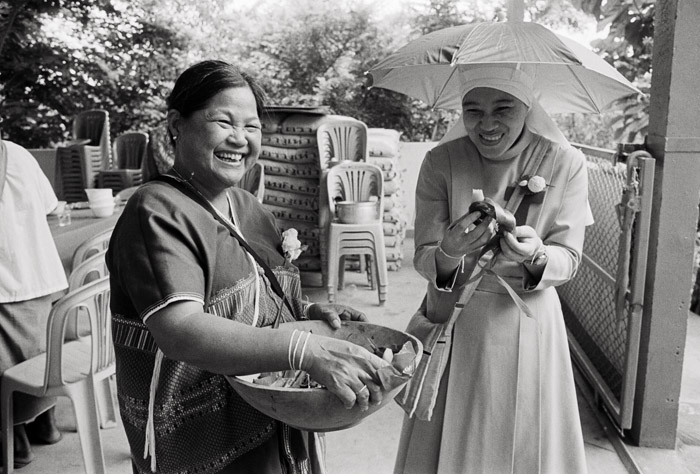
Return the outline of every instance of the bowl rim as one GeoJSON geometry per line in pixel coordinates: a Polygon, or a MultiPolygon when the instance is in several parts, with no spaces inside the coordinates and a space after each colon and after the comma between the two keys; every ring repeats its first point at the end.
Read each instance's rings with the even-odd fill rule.
{"type": "Polygon", "coordinates": [[[377,201],[337,201],[335,204],[336,206],[349,207],[355,206],[360,207],[368,207],[371,205],[377,205],[377,201]]]}
{"type": "MultiPolygon", "coordinates": [[[[243,374],[241,375],[226,375],[226,377],[244,385],[252,388],[275,392],[295,393],[298,392],[308,393],[313,392],[321,392],[328,393],[328,389],[319,387],[307,388],[287,387],[258,384],[239,378],[257,374],[243,374]]],[[[399,332],[406,335],[416,351],[417,365],[422,355],[422,343],[417,337],[404,331],[390,327],[365,321],[341,321],[341,325],[364,325],[375,326],[399,332]]],[[[328,324],[324,321],[316,320],[298,320],[282,324],[292,324],[296,323],[307,324],[319,324],[317,325],[328,324]]]]}

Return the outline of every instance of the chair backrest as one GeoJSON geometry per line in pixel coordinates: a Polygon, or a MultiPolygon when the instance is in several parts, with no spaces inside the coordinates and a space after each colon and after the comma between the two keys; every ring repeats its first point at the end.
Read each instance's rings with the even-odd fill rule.
{"type": "Polygon", "coordinates": [[[74,139],[90,139],[89,146],[99,147],[102,158],[102,169],[108,169],[111,159],[110,131],[109,126],[109,115],[106,110],[98,109],[83,111],[75,117],[73,122],[72,133],[74,139]]]}
{"type": "Polygon", "coordinates": [[[265,184],[264,165],[258,161],[246,172],[241,180],[235,186],[246,190],[255,196],[261,204],[264,198],[265,184]]]}
{"type": "Polygon", "coordinates": [[[71,266],[71,271],[77,268],[77,266],[88,258],[99,253],[108,248],[110,238],[114,228],[113,226],[83,241],[76,249],[73,254],[71,266]]]}
{"type": "Polygon", "coordinates": [[[144,158],[146,154],[149,137],[145,132],[126,132],[115,138],[113,145],[113,159],[115,164],[118,169],[140,169],[144,158]]]}
{"type": "MultiPolygon", "coordinates": [[[[90,322],[91,348],[91,354],[89,367],[79,367],[87,371],[86,375],[98,373],[110,367],[115,360],[111,334],[110,291],[109,277],[104,277],[65,295],[54,304],[49,315],[47,323],[47,350],[45,378],[44,383],[46,388],[61,386],[71,380],[64,380],[63,359],[64,331],[71,315],[78,311],[87,316],[90,322]]],[[[72,360],[65,363],[80,363],[72,360]]]]}
{"type": "Polygon", "coordinates": [[[338,119],[321,124],[316,132],[319,157],[319,165],[321,170],[329,169],[329,161],[366,161],[368,152],[368,143],[367,139],[368,133],[367,127],[363,122],[352,119],[338,119]]]}
{"type": "Polygon", "coordinates": [[[79,263],[72,270],[68,278],[68,291],[71,292],[93,281],[100,279],[109,274],[105,260],[106,248],[79,263]]]}
{"type": "Polygon", "coordinates": [[[378,166],[364,162],[357,162],[345,161],[328,169],[327,179],[328,203],[331,216],[335,216],[335,201],[346,201],[365,202],[376,199],[378,217],[381,221],[383,214],[383,200],[384,186],[382,170],[378,166]]]}

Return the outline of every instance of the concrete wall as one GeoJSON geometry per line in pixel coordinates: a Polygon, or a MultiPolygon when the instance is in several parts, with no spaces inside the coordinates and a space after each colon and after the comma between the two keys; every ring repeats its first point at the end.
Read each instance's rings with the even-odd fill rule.
{"type": "Polygon", "coordinates": [[[406,216],[408,223],[407,229],[411,234],[414,228],[415,212],[415,190],[417,179],[421,164],[427,152],[438,144],[436,142],[400,142],[400,162],[402,166],[402,173],[403,179],[402,188],[404,189],[403,198],[406,211],[406,216]]]}

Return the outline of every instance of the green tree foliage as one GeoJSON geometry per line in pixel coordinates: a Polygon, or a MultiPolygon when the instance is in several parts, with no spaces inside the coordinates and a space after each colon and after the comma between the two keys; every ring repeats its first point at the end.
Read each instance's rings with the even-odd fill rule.
{"type": "MultiPolygon", "coordinates": [[[[77,112],[92,108],[108,109],[113,136],[127,130],[146,130],[165,118],[164,100],[176,76],[188,65],[206,58],[219,58],[236,63],[260,79],[274,104],[325,105],[334,113],[356,117],[371,126],[401,130],[405,140],[432,140],[440,138],[459,113],[433,110],[421,102],[390,91],[366,87],[364,72],[411,39],[441,28],[478,21],[506,20],[506,0],[487,2],[475,0],[413,0],[402,2],[400,10],[372,0],[337,1],[325,0],[260,0],[254,3],[213,0],[198,3],[187,0],[31,0],[0,2],[0,117],[4,119],[3,134],[29,147],[47,146],[68,139],[71,119],[77,112]]],[[[644,9],[641,22],[630,7],[625,12],[611,19],[611,36],[598,46],[608,59],[629,77],[644,80],[639,71],[650,68],[649,24],[653,15],[644,9]],[[627,41],[637,45],[627,50],[627,41]]],[[[602,22],[610,13],[595,10],[595,0],[578,0],[582,9],[576,9],[569,0],[525,0],[525,17],[556,29],[578,30],[595,13],[602,22]]],[[[600,146],[611,146],[610,121],[596,117],[558,117],[559,122],[573,140],[600,146]]],[[[645,105],[630,101],[628,112],[619,116],[614,123],[628,136],[645,119],[645,105]]],[[[629,5],[632,0],[608,0],[605,5],[629,5]]]]}
{"type": "Polygon", "coordinates": [[[609,28],[607,37],[594,42],[592,46],[609,62],[629,80],[633,82],[646,96],[631,97],[621,103],[620,110],[610,118],[609,124],[614,131],[613,142],[642,142],[647,130],[649,119],[649,95],[651,83],[655,4],[654,0],[580,0],[575,3],[584,11],[594,16],[598,23],[598,28],[602,30],[609,28]]]}
{"type": "Polygon", "coordinates": [[[70,138],[70,120],[80,111],[98,108],[109,110],[113,134],[131,129],[143,130],[162,120],[164,112],[164,96],[170,88],[178,62],[181,41],[173,31],[154,22],[149,12],[124,2],[92,0],[74,1],[50,1],[32,0],[19,12],[0,54],[0,101],[2,105],[3,133],[28,147],[43,147],[70,138]]]}

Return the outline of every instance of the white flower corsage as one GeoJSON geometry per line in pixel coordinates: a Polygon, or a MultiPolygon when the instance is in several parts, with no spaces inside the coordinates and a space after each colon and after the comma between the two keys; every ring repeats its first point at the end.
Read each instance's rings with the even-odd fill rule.
{"type": "Polygon", "coordinates": [[[303,246],[298,238],[298,230],[291,228],[284,231],[282,234],[283,239],[282,244],[282,250],[285,257],[289,262],[292,262],[298,258],[302,252],[308,248],[307,244],[303,246]]]}
{"type": "Polygon", "coordinates": [[[519,186],[527,188],[528,194],[536,194],[541,192],[545,190],[548,186],[544,178],[536,175],[531,177],[524,177],[518,184],[519,186]]]}

